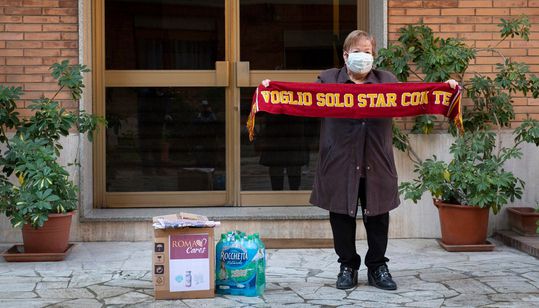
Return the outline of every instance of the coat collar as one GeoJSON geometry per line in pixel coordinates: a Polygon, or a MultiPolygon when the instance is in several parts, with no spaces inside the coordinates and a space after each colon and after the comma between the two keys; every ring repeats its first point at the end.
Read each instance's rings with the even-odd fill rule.
{"type": "MultiPolygon", "coordinates": [[[[353,83],[355,82],[351,81],[348,75],[346,66],[343,66],[340,70],[337,81],[339,83],[353,83]]],[[[372,69],[367,76],[363,84],[381,83],[381,82],[377,76],[376,71],[375,69],[372,69]]]]}

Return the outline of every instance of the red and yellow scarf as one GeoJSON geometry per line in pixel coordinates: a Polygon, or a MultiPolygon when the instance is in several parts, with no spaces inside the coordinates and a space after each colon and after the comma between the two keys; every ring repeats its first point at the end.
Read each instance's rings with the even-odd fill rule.
{"type": "Polygon", "coordinates": [[[461,101],[461,88],[452,89],[447,83],[396,83],[374,84],[338,84],[285,82],[272,81],[268,87],[259,84],[254,94],[251,111],[247,123],[250,141],[254,139],[255,114],[260,111],[275,114],[282,114],[305,117],[356,118],[384,118],[413,116],[427,114],[440,114],[452,119],[458,128],[462,130],[461,101]]]}

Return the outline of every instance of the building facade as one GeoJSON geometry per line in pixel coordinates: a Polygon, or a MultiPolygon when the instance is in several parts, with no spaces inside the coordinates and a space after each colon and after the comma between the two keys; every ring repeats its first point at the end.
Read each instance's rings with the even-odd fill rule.
{"type": "MultiPolygon", "coordinates": [[[[507,40],[498,45],[506,56],[529,64],[532,72],[539,73],[539,0],[276,0],[267,1],[253,0],[0,0],[0,84],[22,86],[26,94],[20,104],[22,114],[29,114],[25,107],[30,100],[53,94],[57,88],[49,73],[50,64],[66,59],[88,65],[92,71],[85,76],[86,91],[81,102],[72,102],[66,92],[58,97],[66,108],[90,110],[107,118],[110,127],[99,132],[93,145],[74,132],[65,141],[64,161],[78,159],[82,165],[71,169],[81,188],[80,210],[73,229],[72,240],[143,240],[151,238],[150,217],[166,212],[195,211],[222,220],[224,229],[238,228],[261,232],[263,237],[281,239],[328,239],[332,237],[326,214],[307,204],[318,151],[318,121],[311,118],[292,123],[269,117],[261,117],[257,126],[259,137],[253,144],[248,141],[245,125],[254,89],[262,79],[313,82],[321,69],[342,66],[342,43],[349,32],[359,27],[376,35],[378,48],[397,39],[400,27],[422,21],[441,37],[461,37],[470,47],[487,48],[498,39],[500,19],[528,15],[532,25],[531,41],[507,40]],[[268,131],[269,123],[282,129],[268,131]]],[[[392,215],[391,237],[435,237],[439,235],[436,210],[425,197],[419,206],[404,202],[392,215]]],[[[524,167],[537,165],[537,148],[524,148],[524,159],[508,166],[527,182],[523,202],[535,204],[539,196],[533,169],[524,167]]],[[[413,138],[420,155],[447,155],[450,138],[440,131],[433,136],[413,138]]],[[[519,97],[514,100],[516,123],[529,116],[539,119],[539,99],[519,97]]],[[[468,73],[492,74],[501,58],[489,51],[481,51],[468,73]]],[[[413,166],[405,154],[396,153],[400,180],[411,178],[413,166]]],[[[0,220],[0,241],[17,241],[19,236],[3,216],[0,220]]],[[[491,229],[504,227],[504,213],[492,219],[491,229]]]]}

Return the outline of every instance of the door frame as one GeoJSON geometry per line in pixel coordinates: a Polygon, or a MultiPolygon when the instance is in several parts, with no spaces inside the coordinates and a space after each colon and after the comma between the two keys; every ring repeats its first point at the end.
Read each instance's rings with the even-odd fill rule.
{"type": "MultiPolygon", "coordinates": [[[[216,70],[105,70],[105,0],[96,0],[83,7],[91,10],[91,22],[91,34],[86,33],[86,37],[91,37],[91,50],[92,76],[92,97],[94,114],[105,116],[105,91],[107,86],[128,87],[157,86],[225,87],[225,153],[226,187],[225,191],[163,192],[106,192],[106,146],[105,129],[98,131],[93,144],[93,203],[95,208],[157,207],[222,206],[249,206],[306,205],[310,194],[310,190],[298,191],[241,191],[240,122],[240,88],[245,87],[256,87],[261,80],[268,78],[273,80],[307,82],[315,81],[320,70],[249,70],[249,62],[240,62],[240,0],[224,0],[225,28],[225,59],[216,63],[216,70]]],[[[369,0],[357,0],[358,28],[369,30],[369,19],[364,17],[369,15],[369,0]]],[[[334,12],[338,16],[339,0],[333,0],[334,12]]]]}

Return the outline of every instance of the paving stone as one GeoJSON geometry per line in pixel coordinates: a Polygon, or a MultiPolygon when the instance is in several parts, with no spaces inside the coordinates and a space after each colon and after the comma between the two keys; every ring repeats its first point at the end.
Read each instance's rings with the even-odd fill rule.
{"type": "Polygon", "coordinates": [[[435,307],[441,307],[444,301],[444,299],[434,299],[432,300],[420,301],[406,304],[406,307],[426,307],[430,308],[435,307]]]}
{"type": "Polygon", "coordinates": [[[533,285],[529,283],[526,279],[520,277],[502,276],[496,276],[494,277],[484,277],[477,279],[486,284],[500,293],[507,293],[520,292],[524,293],[535,292],[539,292],[539,290],[533,285]]]}
{"type": "Polygon", "coordinates": [[[298,304],[273,304],[269,307],[276,308],[306,308],[317,307],[319,306],[309,304],[307,303],[300,303],[298,304]]]}
{"type": "Polygon", "coordinates": [[[486,294],[495,293],[495,290],[494,290],[485,284],[477,280],[472,278],[456,280],[447,281],[446,284],[450,288],[460,293],[477,294],[486,294]]]}
{"type": "Polygon", "coordinates": [[[121,295],[109,298],[104,299],[105,304],[107,305],[122,304],[120,305],[129,304],[134,304],[138,303],[143,302],[152,298],[152,297],[148,296],[148,295],[137,292],[130,292],[121,295]]]}
{"type": "Polygon", "coordinates": [[[266,281],[265,291],[279,290],[283,290],[284,287],[277,283],[270,282],[266,281]]]}
{"type": "Polygon", "coordinates": [[[477,307],[486,305],[494,303],[485,295],[479,294],[462,294],[455,297],[451,298],[445,300],[443,304],[445,306],[470,307],[477,307]]]}
{"type": "Polygon", "coordinates": [[[184,304],[185,304],[189,307],[196,308],[203,308],[226,307],[238,307],[238,302],[231,300],[227,298],[218,296],[218,297],[206,299],[188,299],[182,300],[184,304]]]}
{"type": "Polygon", "coordinates": [[[142,259],[138,260],[129,260],[123,263],[120,267],[121,270],[131,270],[142,269],[151,270],[152,266],[152,261],[151,256],[147,256],[142,259]]]}
{"type": "MultiPolygon", "coordinates": [[[[142,279],[146,277],[147,277],[148,271],[134,270],[121,270],[123,271],[118,271],[113,273],[112,279],[142,279]]],[[[151,276],[150,279],[148,280],[151,280],[151,276]]]]}
{"type": "Polygon", "coordinates": [[[116,280],[111,280],[105,283],[105,285],[112,286],[131,288],[137,289],[148,288],[153,288],[153,283],[154,282],[145,280],[125,279],[114,279],[116,280]]]}
{"type": "Polygon", "coordinates": [[[510,308],[536,308],[537,306],[537,304],[533,304],[525,302],[521,302],[517,301],[516,302],[506,303],[496,303],[488,305],[482,306],[483,307],[510,308]]]}
{"type": "Polygon", "coordinates": [[[539,271],[530,271],[521,275],[521,276],[536,282],[539,282],[539,271]]]}
{"type": "MultiPolygon", "coordinates": [[[[167,300],[155,300],[153,296],[152,274],[147,265],[151,260],[151,243],[80,243],[66,261],[55,263],[31,263],[19,264],[0,261],[0,307],[40,307],[50,305],[54,307],[102,307],[112,308],[137,307],[288,307],[438,307],[442,306],[539,307],[539,260],[503,246],[498,246],[495,251],[486,253],[450,253],[440,248],[434,240],[415,239],[411,240],[390,240],[388,256],[391,260],[390,269],[398,285],[398,290],[394,292],[383,291],[367,285],[366,269],[363,265],[359,272],[359,284],[355,289],[345,291],[334,288],[339,266],[334,249],[268,250],[267,284],[264,297],[220,296],[209,299],[167,300]],[[103,251],[109,252],[101,258],[103,251]],[[40,295],[47,298],[35,298],[40,295]]],[[[358,241],[358,251],[363,254],[366,249],[366,241],[358,241]]]]}
{"type": "Polygon", "coordinates": [[[495,294],[489,295],[489,298],[494,301],[499,302],[508,302],[521,301],[535,303],[535,305],[539,306],[539,290],[535,290],[537,291],[530,294],[524,293],[515,293],[495,294]]]}
{"type": "MultiPolygon", "coordinates": [[[[20,263],[10,264],[7,266],[11,267],[11,270],[0,275],[0,279],[6,276],[11,277],[39,277],[39,275],[35,272],[33,268],[33,264],[28,265],[30,264],[23,262],[20,263]]],[[[5,264],[3,262],[2,266],[5,264]]]]}
{"type": "Polygon", "coordinates": [[[337,306],[337,307],[356,304],[355,301],[349,300],[340,300],[320,299],[315,299],[311,300],[308,300],[307,303],[314,305],[316,305],[328,307],[333,307],[337,306]]]}
{"type": "Polygon", "coordinates": [[[432,269],[428,268],[430,269],[414,270],[405,270],[391,271],[391,273],[393,278],[397,277],[406,276],[414,276],[419,274],[421,270],[422,271],[429,271],[432,269]]]}
{"type": "Polygon", "coordinates": [[[388,304],[403,304],[408,303],[413,301],[413,300],[394,293],[392,293],[385,291],[378,291],[373,286],[371,291],[366,291],[359,289],[355,289],[345,298],[349,300],[369,301],[381,303],[388,304]]]}
{"type": "Polygon", "coordinates": [[[36,290],[37,294],[42,298],[67,298],[71,299],[88,298],[93,298],[96,296],[90,292],[86,289],[82,288],[67,288],[65,289],[48,289],[36,290]]]}
{"type": "Polygon", "coordinates": [[[131,289],[127,288],[118,287],[114,287],[103,285],[93,285],[91,286],[86,287],[93,292],[97,295],[97,298],[102,299],[116,296],[127,293],[131,291],[131,289]]]}
{"type": "Polygon", "coordinates": [[[281,285],[287,285],[293,291],[305,300],[324,299],[341,300],[345,298],[347,294],[344,290],[340,290],[333,287],[318,286],[316,285],[305,283],[290,283],[281,285]]]}
{"type": "Polygon", "coordinates": [[[330,285],[335,286],[336,282],[336,277],[334,278],[324,278],[316,276],[312,277],[308,277],[306,278],[306,282],[311,284],[312,285],[316,285],[320,286],[325,285],[330,285]]]}
{"type": "Polygon", "coordinates": [[[19,299],[36,298],[37,296],[38,295],[33,292],[29,292],[31,291],[26,292],[16,291],[7,291],[1,290],[0,293],[0,302],[4,299],[19,299]]]}
{"type": "Polygon", "coordinates": [[[441,294],[445,297],[451,297],[455,296],[459,294],[454,290],[448,289],[443,283],[431,282],[425,282],[415,277],[400,277],[394,279],[398,286],[398,292],[401,293],[409,292],[432,291],[437,292],[441,294]]]}
{"type": "Polygon", "coordinates": [[[111,280],[113,274],[104,272],[96,271],[83,271],[79,272],[74,272],[71,280],[69,286],[71,288],[86,287],[92,285],[103,283],[111,280]]]}
{"type": "Polygon", "coordinates": [[[13,275],[15,276],[4,276],[0,277],[0,286],[9,284],[14,283],[36,283],[42,281],[42,279],[44,278],[35,276],[36,277],[19,276],[13,275]]]}
{"type": "Polygon", "coordinates": [[[73,273],[73,271],[71,270],[38,270],[37,272],[40,276],[45,277],[70,277],[73,273]]]}
{"type": "Polygon", "coordinates": [[[303,299],[294,292],[290,291],[274,291],[272,292],[266,292],[263,296],[264,300],[269,303],[276,304],[288,304],[303,303],[306,301],[303,299]]]}
{"type": "Polygon", "coordinates": [[[355,301],[352,305],[344,307],[366,307],[381,308],[379,307],[388,308],[396,308],[404,306],[401,304],[380,303],[379,301],[355,301]]]}
{"type": "Polygon", "coordinates": [[[266,269],[266,275],[269,276],[279,276],[300,277],[304,278],[307,275],[309,271],[306,269],[302,269],[301,267],[297,268],[274,267],[273,267],[270,267],[266,269]]]}
{"type": "Polygon", "coordinates": [[[246,305],[259,304],[263,304],[265,303],[263,299],[262,298],[258,296],[252,297],[241,296],[227,295],[223,295],[221,296],[225,298],[234,301],[239,305],[246,305]]]}
{"type": "MultiPolygon", "coordinates": [[[[21,283],[17,282],[8,283],[2,282],[4,283],[0,283],[0,290],[7,292],[27,291],[31,291],[35,289],[36,283],[29,282],[25,283],[21,283]]],[[[16,277],[13,281],[17,281],[16,277]]]]}
{"type": "Polygon", "coordinates": [[[420,274],[419,273],[419,278],[424,281],[431,282],[440,282],[448,280],[455,280],[467,278],[467,276],[458,272],[451,270],[440,268],[432,268],[427,270],[422,270],[420,274]]]}
{"type": "Polygon", "coordinates": [[[64,289],[68,287],[68,285],[69,281],[59,281],[57,282],[38,282],[36,286],[36,290],[47,289],[64,289]]]}
{"type": "Polygon", "coordinates": [[[148,295],[153,297],[155,293],[153,288],[151,289],[137,289],[138,292],[141,292],[148,295]]]}
{"type": "Polygon", "coordinates": [[[292,277],[286,276],[282,276],[270,275],[266,274],[266,282],[280,283],[299,282],[304,282],[306,281],[306,277],[298,276],[292,277]]]}
{"type": "Polygon", "coordinates": [[[69,277],[58,277],[52,276],[54,277],[43,277],[41,281],[42,282],[68,282],[72,279],[69,277]]]}
{"type": "Polygon", "coordinates": [[[75,300],[70,300],[62,302],[58,304],[50,306],[52,308],[99,308],[103,306],[103,304],[98,301],[94,299],[73,299],[75,300]]]}
{"type": "Polygon", "coordinates": [[[146,301],[144,302],[131,305],[126,305],[122,307],[145,308],[189,308],[189,306],[184,303],[180,300],[149,300],[151,301],[146,301]]]}
{"type": "Polygon", "coordinates": [[[421,301],[427,301],[437,299],[442,299],[444,298],[444,294],[434,291],[414,291],[410,292],[405,292],[403,293],[399,292],[399,295],[409,298],[416,302],[421,301]]]}
{"type": "Polygon", "coordinates": [[[111,261],[107,262],[99,261],[100,262],[93,261],[89,261],[87,262],[83,262],[81,266],[82,269],[88,271],[115,271],[122,270],[123,261],[111,261]]]}
{"type": "Polygon", "coordinates": [[[65,299],[23,299],[25,300],[17,299],[2,299],[0,302],[0,308],[12,308],[16,307],[33,308],[44,307],[65,301],[65,299]]]}

